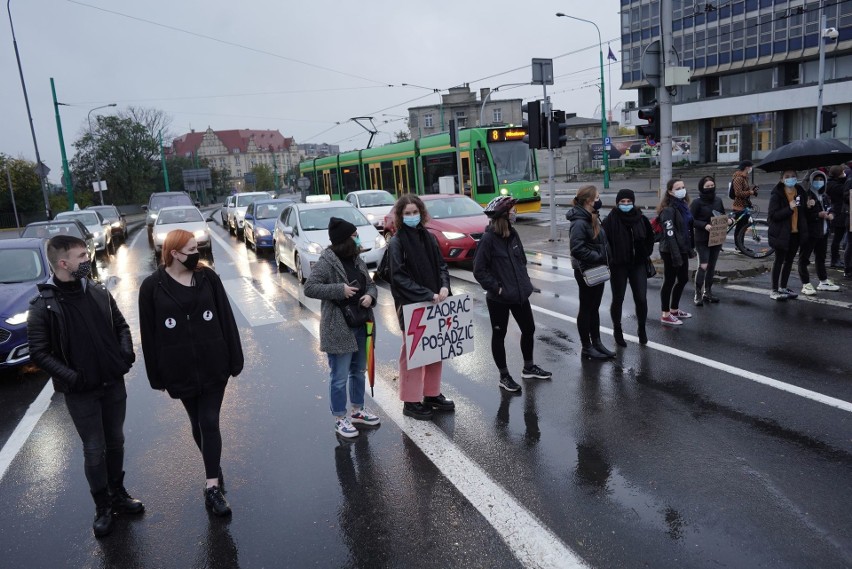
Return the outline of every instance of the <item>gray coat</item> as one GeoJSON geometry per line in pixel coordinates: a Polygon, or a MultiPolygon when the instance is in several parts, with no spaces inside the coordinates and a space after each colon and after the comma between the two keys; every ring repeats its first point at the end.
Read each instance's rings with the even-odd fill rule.
{"type": "MultiPolygon", "coordinates": [[[[321,299],[320,340],[320,350],[330,354],[340,354],[357,352],[358,348],[355,336],[347,324],[342,311],[337,302],[345,301],[344,286],[348,281],[344,267],[337,255],[330,249],[325,249],[312,269],[309,277],[304,285],[305,296],[321,299]]],[[[355,260],[356,266],[366,276],[367,286],[366,294],[370,295],[373,300],[371,307],[376,305],[377,288],[371,278],[364,261],[359,255],[355,260]]]]}

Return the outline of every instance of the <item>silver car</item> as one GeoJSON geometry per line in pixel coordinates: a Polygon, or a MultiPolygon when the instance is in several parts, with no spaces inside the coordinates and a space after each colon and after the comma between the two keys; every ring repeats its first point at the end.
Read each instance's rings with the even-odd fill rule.
{"type": "Polygon", "coordinates": [[[346,201],[350,203],[362,211],[370,222],[381,232],[384,228],[384,218],[391,210],[395,203],[395,199],[392,194],[384,190],[374,190],[360,190],[351,192],[345,197],[346,201]]]}
{"type": "Polygon", "coordinates": [[[299,282],[304,283],[323,250],[331,244],[328,235],[328,226],[331,217],[337,217],[353,223],[356,227],[362,244],[361,256],[371,271],[376,269],[386,247],[385,239],[360,211],[347,202],[338,201],[315,203],[295,203],[287,207],[277,219],[273,236],[273,251],[279,271],[283,271],[288,268],[296,273],[299,282]]]}
{"type": "Polygon", "coordinates": [[[95,211],[68,211],[59,213],[55,217],[56,220],[65,219],[72,219],[80,221],[94,237],[95,248],[97,252],[104,252],[110,254],[115,253],[112,238],[112,233],[109,221],[105,220],[101,214],[95,211]]]}
{"type": "Polygon", "coordinates": [[[211,252],[211,244],[210,231],[205,218],[196,206],[171,206],[160,209],[153,227],[153,243],[156,257],[161,256],[163,244],[169,232],[176,229],[182,229],[194,234],[199,250],[211,252]]]}

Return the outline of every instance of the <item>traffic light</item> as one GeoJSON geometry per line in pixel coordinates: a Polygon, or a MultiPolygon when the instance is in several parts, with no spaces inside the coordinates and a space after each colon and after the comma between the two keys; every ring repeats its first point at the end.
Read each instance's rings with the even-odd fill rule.
{"type": "Polygon", "coordinates": [[[658,104],[653,107],[648,107],[640,108],[638,115],[639,119],[648,121],[648,124],[636,126],[637,134],[644,137],[648,143],[653,146],[660,141],[660,124],[659,120],[660,112],[660,108],[658,104]]]}
{"type": "Polygon", "coordinates": [[[448,123],[450,143],[450,147],[456,147],[457,143],[456,136],[456,125],[454,119],[450,119],[448,123]]]}
{"type": "Polygon", "coordinates": [[[837,125],[837,114],[835,111],[822,109],[821,112],[821,126],[820,133],[824,133],[833,130],[837,125]]]}
{"type": "Polygon", "coordinates": [[[553,110],[552,115],[552,119],[550,124],[551,140],[552,148],[558,148],[566,146],[568,139],[567,130],[568,126],[566,122],[567,119],[566,112],[561,110],[553,110]]]}
{"type": "Polygon", "coordinates": [[[541,102],[537,100],[523,105],[521,111],[527,115],[523,120],[523,127],[527,129],[528,135],[524,137],[524,141],[533,149],[539,149],[547,146],[542,144],[542,136],[543,132],[541,126],[541,102]]]}

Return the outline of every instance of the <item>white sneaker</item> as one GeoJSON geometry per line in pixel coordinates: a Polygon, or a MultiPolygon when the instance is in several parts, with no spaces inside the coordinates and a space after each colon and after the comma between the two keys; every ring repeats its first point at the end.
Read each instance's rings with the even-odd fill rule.
{"type": "Polygon", "coordinates": [[[816,294],[816,290],[812,284],[808,283],[803,286],[801,290],[802,294],[809,296],[815,295],[816,294]]]}
{"type": "Polygon", "coordinates": [[[831,279],[827,279],[824,281],[820,281],[819,285],[817,286],[816,290],[822,291],[826,291],[835,292],[840,290],[840,287],[834,283],[831,279]]]}
{"type": "Polygon", "coordinates": [[[352,438],[358,436],[359,432],[351,423],[348,418],[345,417],[336,419],[335,428],[335,432],[339,435],[346,438],[352,438]]]}
{"type": "Polygon", "coordinates": [[[349,418],[350,422],[354,424],[363,424],[369,426],[375,426],[380,424],[380,420],[378,416],[369,412],[364,407],[356,412],[352,413],[349,418]]]}

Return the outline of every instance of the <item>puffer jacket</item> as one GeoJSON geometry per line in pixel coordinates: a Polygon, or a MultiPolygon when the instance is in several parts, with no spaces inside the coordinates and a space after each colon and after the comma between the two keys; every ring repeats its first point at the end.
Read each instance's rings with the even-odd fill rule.
{"type": "Polygon", "coordinates": [[[805,214],[807,218],[808,233],[809,239],[820,239],[829,235],[832,222],[821,216],[822,212],[828,211],[832,209],[831,200],[826,191],[821,193],[813,187],[814,178],[821,173],[816,171],[809,176],[808,185],[808,199],[814,199],[814,206],[805,209],[805,214]]]}
{"type": "MultiPolygon", "coordinates": [[[[767,213],[769,245],[774,248],[782,250],[788,250],[792,229],[791,219],[793,212],[789,205],[783,182],[778,182],[771,192],[767,213]]],[[[795,188],[800,201],[798,208],[799,212],[797,220],[797,227],[800,240],[800,244],[805,242],[809,235],[807,217],[807,194],[802,186],[797,184],[795,188]]]]}
{"type": "Polygon", "coordinates": [[[693,231],[685,231],[686,220],[677,207],[670,206],[663,209],[658,216],[658,220],[663,229],[659,245],[659,252],[670,254],[673,267],[679,267],[693,256],[694,242],[693,231]]]}
{"type": "Polygon", "coordinates": [[[608,250],[607,239],[602,225],[596,238],[594,232],[592,214],[583,207],[575,206],[566,213],[566,219],[570,221],[569,237],[572,267],[581,271],[603,265],[608,265],[608,250]]]}
{"type": "MultiPolygon", "coordinates": [[[[60,301],[61,291],[54,283],[54,276],[46,282],[38,285],[38,295],[30,301],[31,308],[28,313],[27,326],[29,348],[32,361],[51,376],[54,388],[57,392],[82,392],[100,388],[100,384],[86,384],[78,370],[72,369],[67,355],[70,347],[62,306],[60,301]]],[[[111,326],[118,342],[122,360],[126,363],[128,372],[135,360],[132,338],[129,327],[111,295],[104,285],[84,278],[82,284],[85,293],[95,300],[100,309],[104,326],[111,326]]]]}
{"type": "MultiPolygon", "coordinates": [[[[349,282],[343,264],[337,255],[328,247],[322,253],[319,260],[312,268],[311,273],[304,285],[305,296],[321,299],[320,338],[320,350],[329,354],[340,354],[358,352],[358,346],[354,334],[347,324],[339,303],[345,301],[344,286],[349,282]]],[[[372,297],[370,316],[372,320],[372,308],[377,302],[377,288],[370,276],[366,265],[360,255],[355,258],[355,265],[366,278],[367,288],[366,293],[372,297]]]]}
{"type": "Polygon", "coordinates": [[[143,281],[138,296],[141,340],[149,383],[153,389],[166,389],[172,398],[194,397],[204,392],[224,389],[230,376],[238,376],[243,369],[244,359],[239,332],[227,295],[219,277],[212,269],[206,268],[195,272],[196,283],[193,288],[197,298],[192,306],[183,306],[168,290],[175,282],[162,266],[143,281]]]}
{"type": "Polygon", "coordinates": [[[497,235],[489,224],[477,247],[473,268],[473,276],[486,291],[486,299],[506,304],[523,304],[533,292],[533,287],[526,268],[527,261],[523,246],[516,230],[511,228],[509,238],[504,238],[497,235]]]}

